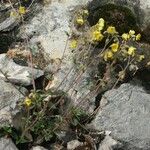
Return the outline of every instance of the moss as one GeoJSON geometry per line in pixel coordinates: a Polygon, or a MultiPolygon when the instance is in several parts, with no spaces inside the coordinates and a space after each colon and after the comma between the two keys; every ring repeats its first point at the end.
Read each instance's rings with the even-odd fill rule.
{"type": "Polygon", "coordinates": [[[104,18],[104,19],[108,25],[114,25],[119,33],[127,32],[131,29],[133,29],[139,32],[139,29],[137,23],[137,19],[133,12],[128,8],[126,7],[113,4],[108,4],[101,6],[93,10],[89,10],[90,14],[88,20],[91,26],[96,24],[98,22],[99,18],[104,18]]]}

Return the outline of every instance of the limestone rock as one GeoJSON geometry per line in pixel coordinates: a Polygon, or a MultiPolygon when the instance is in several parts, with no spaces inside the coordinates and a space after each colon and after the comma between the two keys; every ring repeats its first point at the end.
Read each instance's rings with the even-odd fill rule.
{"type": "Polygon", "coordinates": [[[122,142],[124,144],[123,149],[126,150],[146,150],[150,149],[150,125],[149,127],[150,117],[149,115],[150,111],[150,95],[140,86],[127,83],[122,85],[117,89],[113,89],[105,93],[101,101],[102,104],[102,102],[107,100],[107,105],[102,107],[102,108],[98,113],[92,123],[92,124],[96,129],[100,130],[104,130],[111,131],[111,134],[113,138],[118,140],[122,142]]]}
{"type": "MultiPolygon", "coordinates": [[[[64,55],[63,63],[62,61],[60,67],[57,72],[54,71],[58,69],[50,66],[51,65],[46,68],[46,72],[50,68],[49,72],[55,72],[54,77],[54,80],[52,84],[48,87],[46,88],[57,88],[59,85],[59,90],[63,90],[65,93],[70,88],[70,89],[68,93],[72,100],[73,104],[78,104],[80,99],[80,97],[84,97],[89,91],[90,93],[89,87],[85,87],[86,85],[86,77],[89,75],[85,73],[82,78],[77,85],[76,83],[75,86],[71,88],[69,87],[73,85],[72,81],[76,78],[78,74],[75,69],[71,59],[72,59],[72,54],[70,49],[68,45],[69,44],[68,39],[66,32],[70,33],[70,22],[72,21],[73,11],[78,5],[83,5],[87,4],[87,3],[92,0],[78,0],[60,1],[54,0],[49,4],[43,7],[42,11],[35,16],[32,20],[25,25],[23,29],[21,28],[20,34],[23,38],[27,37],[23,35],[27,35],[29,37],[31,37],[30,42],[31,45],[35,45],[39,42],[43,48],[45,52],[46,53],[50,55],[50,59],[54,60],[57,59],[62,59],[63,53],[64,55]],[[69,74],[66,79],[65,78],[67,74],[69,74]],[[73,94],[77,92],[77,94],[73,94]]],[[[92,102],[92,106],[94,103],[94,98],[87,98],[81,103],[85,110],[90,110],[91,113],[93,109],[94,108],[90,108],[92,102]],[[86,104],[84,103],[87,102],[86,104]]]]}
{"type": "Polygon", "coordinates": [[[9,17],[7,18],[2,22],[0,24],[0,31],[6,31],[4,32],[9,31],[11,30],[15,28],[14,27],[18,25],[19,21],[17,18],[13,17],[9,17]]]}
{"type": "Polygon", "coordinates": [[[1,138],[0,141],[0,150],[18,150],[14,143],[13,143],[11,139],[3,138],[1,138]]]}
{"type": "Polygon", "coordinates": [[[18,64],[14,63],[12,59],[10,59],[5,55],[7,54],[1,54],[0,57],[0,70],[1,70],[0,74],[0,78],[5,79],[5,76],[2,74],[6,74],[7,77],[12,83],[24,85],[25,86],[30,85],[32,84],[32,80],[31,75],[35,79],[43,75],[44,74],[43,71],[35,69],[33,69],[29,67],[19,66],[18,64]]]}
{"type": "Polygon", "coordinates": [[[17,107],[17,103],[23,99],[24,99],[24,96],[18,91],[20,90],[21,92],[25,94],[26,90],[25,88],[22,88],[18,89],[20,88],[16,86],[14,86],[10,83],[6,82],[2,80],[0,80],[0,86],[1,84],[0,89],[0,126],[7,125],[12,123],[12,119],[15,114],[19,111],[17,107]]]}
{"type": "Polygon", "coordinates": [[[44,148],[45,147],[39,146],[35,146],[30,149],[32,150],[48,150],[44,148]]]}
{"type": "Polygon", "coordinates": [[[78,147],[83,145],[83,143],[78,141],[79,140],[73,140],[67,143],[67,149],[69,150],[73,150],[77,148],[78,147]]]}
{"type": "Polygon", "coordinates": [[[22,38],[26,38],[25,34],[26,35],[29,37],[31,37],[31,41],[30,39],[31,44],[35,44],[36,42],[40,42],[44,49],[46,53],[50,54],[50,57],[53,59],[57,58],[61,58],[63,54],[63,52],[66,46],[66,42],[68,38],[66,32],[70,32],[70,21],[72,20],[71,16],[72,17],[71,13],[74,8],[79,5],[83,5],[92,0],[71,0],[67,1],[63,0],[62,1],[56,0],[52,0],[51,3],[43,7],[43,9],[29,22],[20,30],[20,36],[21,34],[22,38]]]}

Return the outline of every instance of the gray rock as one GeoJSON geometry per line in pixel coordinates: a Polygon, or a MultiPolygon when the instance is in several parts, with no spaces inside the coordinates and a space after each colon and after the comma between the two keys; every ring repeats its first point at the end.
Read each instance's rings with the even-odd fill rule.
{"type": "Polygon", "coordinates": [[[3,138],[1,138],[0,141],[0,150],[18,150],[14,143],[13,143],[11,139],[3,138]]]}
{"type": "Polygon", "coordinates": [[[20,23],[20,19],[19,19],[15,17],[10,17],[6,18],[3,22],[0,23],[0,31],[6,32],[7,31],[12,31],[10,30],[14,29],[14,27],[18,25],[20,23]]]}
{"type": "Polygon", "coordinates": [[[149,16],[150,12],[150,1],[148,0],[138,0],[140,1],[139,4],[140,2],[140,7],[143,13],[143,17],[141,17],[141,20],[143,27],[146,27],[150,25],[150,14],[149,16]]]}
{"type": "Polygon", "coordinates": [[[77,148],[78,147],[83,145],[83,142],[79,142],[78,140],[73,140],[67,143],[67,149],[69,150],[73,150],[77,148]]]}
{"type": "Polygon", "coordinates": [[[71,17],[71,12],[76,6],[84,4],[84,5],[91,0],[75,0],[63,1],[65,0],[59,1],[54,1],[56,0],[52,1],[51,2],[51,3],[46,5],[44,8],[42,5],[42,10],[29,22],[24,26],[22,27],[19,35],[23,36],[22,37],[22,38],[26,38],[26,34],[28,37],[32,37],[30,41],[30,43],[34,45],[36,42],[40,42],[46,53],[50,54],[50,57],[53,59],[57,58],[61,58],[63,54],[64,50],[66,46],[66,42],[68,38],[68,35],[67,37],[66,32],[70,32],[70,26],[69,28],[71,17]]]}
{"type": "Polygon", "coordinates": [[[147,93],[145,91],[142,87],[133,85],[131,84],[123,84],[117,89],[113,89],[105,93],[102,99],[101,104],[103,103],[102,109],[97,113],[96,117],[93,121],[92,124],[96,129],[101,130],[106,130],[111,131],[112,136],[116,139],[122,141],[125,147],[124,149],[127,150],[146,150],[150,149],[150,128],[149,124],[150,120],[150,95],[147,93]],[[104,106],[106,102],[107,100],[107,104],[104,106]]]}
{"type": "Polygon", "coordinates": [[[23,85],[26,86],[32,84],[32,75],[34,79],[35,79],[43,75],[44,74],[43,71],[35,69],[29,68],[31,67],[19,66],[18,64],[14,63],[12,59],[10,59],[5,55],[7,54],[1,54],[0,57],[0,78],[5,79],[5,75],[4,77],[3,73],[7,75],[7,79],[8,78],[10,82],[23,85]]]}
{"type": "Polygon", "coordinates": [[[20,88],[16,86],[14,86],[10,83],[6,82],[2,80],[0,80],[0,86],[1,84],[0,89],[0,126],[11,124],[12,124],[12,120],[13,116],[20,110],[17,107],[17,103],[23,99],[24,99],[24,95],[19,92],[19,91],[20,90],[20,91],[25,94],[26,90],[25,88],[20,88]],[[19,90],[16,90],[18,89],[19,89],[19,90]]]}
{"type": "Polygon", "coordinates": [[[116,146],[119,145],[119,142],[113,139],[111,136],[107,135],[106,135],[104,139],[100,144],[98,150],[113,150],[114,147],[118,147],[116,146]]]}
{"type": "MultiPolygon", "coordinates": [[[[20,36],[21,34],[23,39],[27,37],[23,35],[28,35],[28,37],[33,37],[29,40],[31,45],[36,45],[37,42],[40,42],[45,52],[46,53],[50,55],[50,59],[62,59],[63,53],[64,57],[63,61],[58,69],[60,71],[55,71],[57,70],[54,64],[53,65],[49,65],[45,70],[51,72],[55,72],[54,76],[54,80],[52,84],[46,89],[51,88],[55,88],[60,87],[58,89],[68,93],[70,97],[75,105],[79,103],[81,97],[83,98],[86,94],[90,92],[89,87],[86,86],[87,82],[86,83],[86,79],[89,75],[85,73],[82,77],[78,84],[74,84],[74,86],[72,87],[69,86],[73,85],[73,81],[77,76],[78,74],[75,69],[71,59],[72,58],[72,54],[70,49],[67,43],[68,39],[66,32],[70,33],[70,22],[72,19],[71,17],[74,9],[79,5],[84,5],[91,0],[71,0],[67,1],[53,1],[49,4],[44,7],[43,7],[42,11],[35,16],[31,21],[22,28],[21,27],[20,36]],[[70,74],[65,78],[68,73],[70,74]],[[68,91],[69,87],[70,88],[69,93],[68,91]],[[65,54],[64,55],[64,50],[65,50],[65,54]],[[76,93],[77,90],[77,95],[76,93]]],[[[92,113],[93,107],[91,109],[91,103],[94,104],[94,99],[88,97],[84,99],[84,100],[80,106],[84,106],[84,110],[88,110],[92,113]]]]}
{"type": "Polygon", "coordinates": [[[39,146],[35,146],[30,149],[32,150],[48,150],[44,148],[45,147],[39,146]]]}

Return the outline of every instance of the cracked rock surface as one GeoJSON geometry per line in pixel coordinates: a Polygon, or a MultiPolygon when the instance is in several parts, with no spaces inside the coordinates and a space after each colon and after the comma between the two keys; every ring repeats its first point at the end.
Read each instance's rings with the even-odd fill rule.
{"type": "Polygon", "coordinates": [[[150,149],[150,128],[149,124],[150,120],[150,94],[147,93],[144,89],[144,88],[138,85],[133,85],[129,83],[125,83],[127,84],[123,84],[117,89],[113,89],[109,91],[106,92],[103,96],[101,103],[102,108],[98,113],[92,123],[92,124],[96,129],[100,130],[104,130],[111,131],[112,136],[116,139],[121,141],[124,145],[124,150],[146,150],[150,149]],[[102,102],[106,104],[102,106],[102,102]],[[107,104],[106,103],[107,100],[107,104]]]}

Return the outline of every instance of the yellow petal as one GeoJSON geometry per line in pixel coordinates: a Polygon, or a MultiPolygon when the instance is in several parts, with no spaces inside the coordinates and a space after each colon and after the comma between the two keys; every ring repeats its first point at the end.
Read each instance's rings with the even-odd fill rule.
{"type": "Polygon", "coordinates": [[[137,34],[136,37],[136,41],[140,40],[141,38],[141,34],[137,34]]]}
{"type": "Polygon", "coordinates": [[[99,31],[103,30],[105,21],[104,20],[103,18],[100,18],[98,23],[98,27],[99,31]]]}
{"type": "Polygon", "coordinates": [[[25,105],[29,107],[32,103],[31,99],[27,97],[26,96],[24,103],[25,105]]]}
{"type": "Polygon", "coordinates": [[[128,55],[134,56],[135,54],[135,52],[136,48],[132,46],[130,48],[129,46],[128,53],[127,51],[128,55]]]}
{"type": "Polygon", "coordinates": [[[114,57],[113,56],[113,53],[110,51],[107,52],[107,57],[110,58],[114,57]]]}
{"type": "Polygon", "coordinates": [[[130,30],[129,33],[129,35],[134,35],[135,33],[135,31],[134,30],[130,30]]]}
{"type": "Polygon", "coordinates": [[[20,15],[21,13],[23,16],[26,12],[26,11],[25,7],[21,6],[20,6],[18,11],[20,15]]]}
{"type": "Polygon", "coordinates": [[[78,25],[83,25],[84,23],[84,21],[82,17],[78,18],[77,17],[76,21],[78,25]]]}
{"type": "Polygon", "coordinates": [[[122,39],[126,41],[130,38],[130,35],[126,33],[123,33],[122,35],[122,39]]]}
{"type": "Polygon", "coordinates": [[[107,28],[107,32],[110,34],[116,34],[117,32],[115,28],[116,27],[110,26],[107,28]]]}
{"type": "Polygon", "coordinates": [[[143,60],[145,57],[144,55],[140,55],[139,58],[138,62],[139,60],[139,62],[143,60]]]}
{"type": "Polygon", "coordinates": [[[103,34],[102,36],[101,32],[97,31],[94,31],[92,34],[92,40],[95,41],[101,41],[103,38],[103,34]]]}
{"type": "Polygon", "coordinates": [[[88,10],[83,10],[83,14],[87,15],[88,17],[89,13],[88,10]]]}
{"type": "Polygon", "coordinates": [[[118,43],[113,43],[110,47],[112,48],[110,49],[114,52],[117,52],[118,50],[119,44],[118,43]]]}
{"type": "Polygon", "coordinates": [[[70,44],[70,48],[75,49],[77,46],[77,40],[72,40],[70,44]]]}
{"type": "Polygon", "coordinates": [[[113,57],[113,53],[110,51],[108,51],[104,53],[104,60],[107,61],[108,59],[112,59],[113,57]]]}
{"type": "Polygon", "coordinates": [[[11,11],[10,14],[11,17],[17,17],[18,15],[19,14],[15,11],[11,11]]]}

